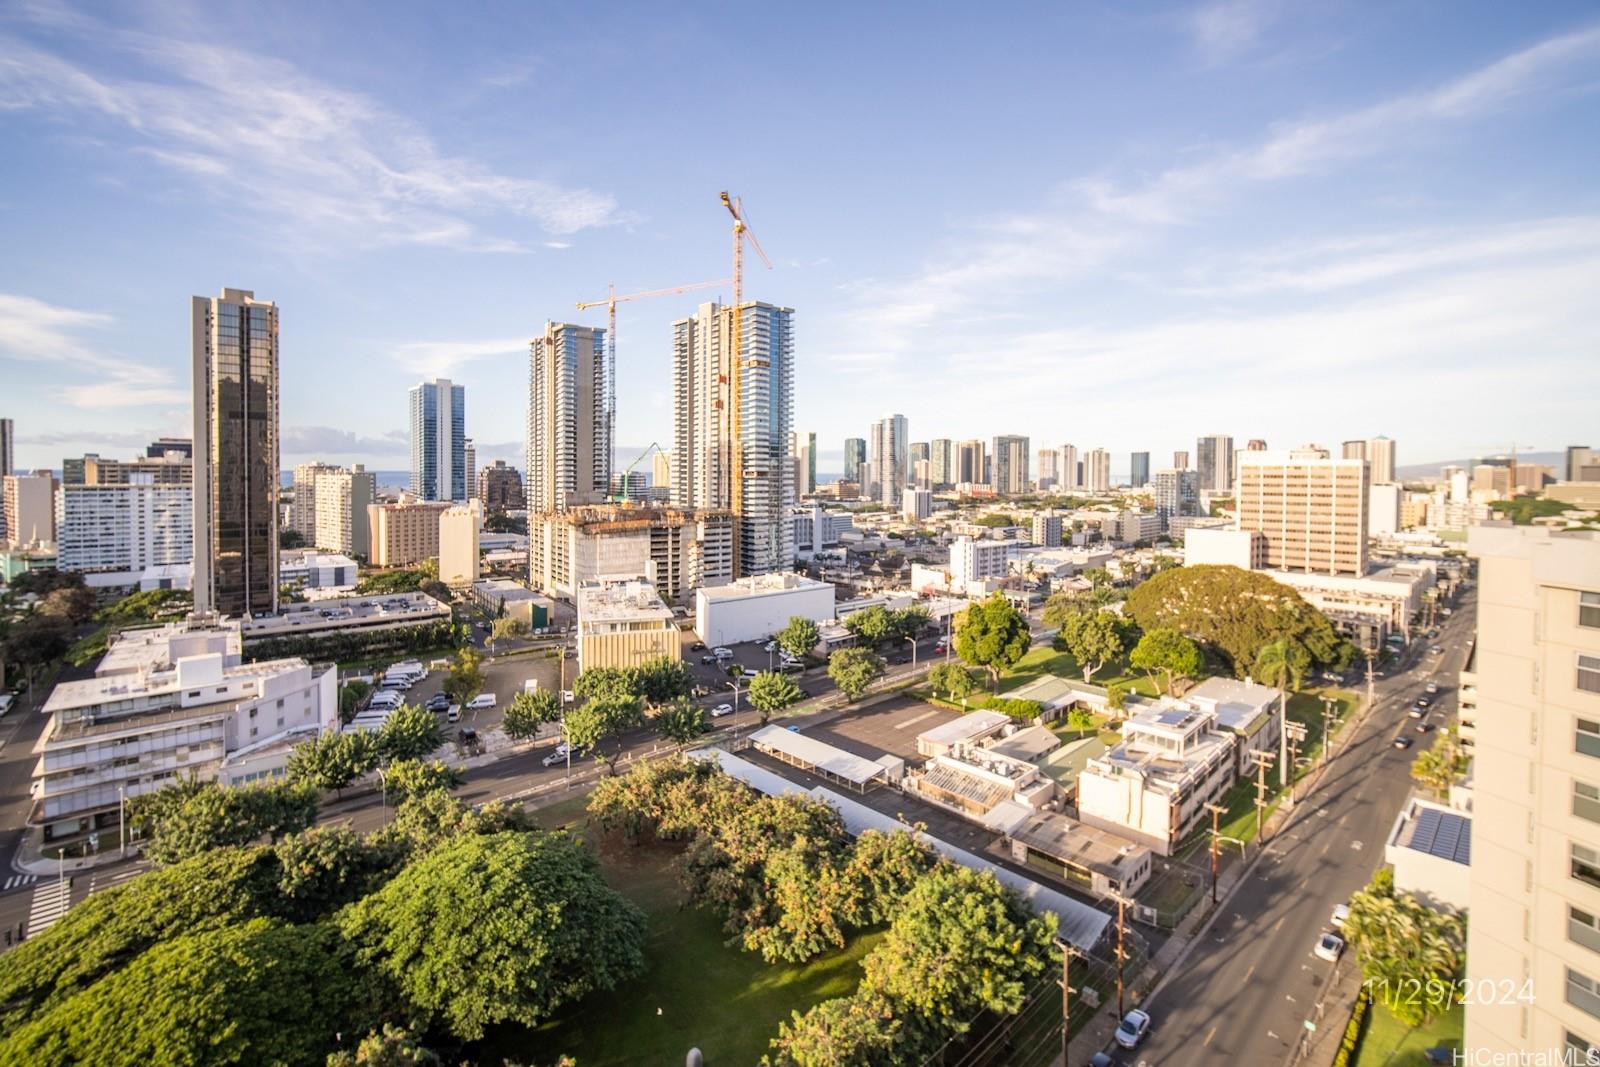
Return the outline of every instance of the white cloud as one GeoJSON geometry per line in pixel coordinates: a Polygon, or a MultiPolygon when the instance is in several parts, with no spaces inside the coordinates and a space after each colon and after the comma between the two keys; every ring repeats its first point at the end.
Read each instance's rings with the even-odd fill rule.
{"type": "Polygon", "coordinates": [[[398,457],[408,454],[409,440],[407,432],[399,429],[387,431],[376,437],[363,436],[349,430],[323,426],[290,426],[283,428],[280,439],[280,450],[284,455],[321,457],[374,455],[388,457],[398,457]]]}
{"type": "Polygon", "coordinates": [[[531,221],[551,235],[563,236],[620,220],[616,202],[608,194],[500,172],[486,164],[442,151],[424,129],[365,96],[315,80],[287,62],[213,44],[103,28],[78,34],[108,44],[146,69],[145,77],[113,75],[114,62],[81,65],[16,38],[0,36],[0,110],[41,110],[62,121],[111,121],[140,139],[142,153],[275,217],[295,219],[296,231],[363,245],[414,244],[492,251],[521,250],[519,241],[486,234],[475,219],[507,215],[531,221]]]}
{"type": "Polygon", "coordinates": [[[69,404],[80,408],[103,409],[190,402],[189,390],[177,387],[167,371],[122,357],[110,349],[99,339],[114,320],[108,315],[53,305],[28,296],[0,293],[0,359],[56,365],[76,383],[91,377],[91,383],[63,385],[61,392],[69,404]],[[82,336],[100,330],[100,337],[82,336]]]}
{"type": "Polygon", "coordinates": [[[1217,0],[1198,6],[1184,21],[1198,52],[1207,63],[1218,64],[1231,60],[1248,51],[1256,44],[1264,30],[1279,15],[1280,5],[1274,0],[1217,0]]]}
{"type": "Polygon", "coordinates": [[[393,351],[393,360],[408,371],[426,376],[450,377],[464,364],[481,359],[497,357],[526,356],[531,337],[469,341],[419,341],[400,344],[393,351]]]}

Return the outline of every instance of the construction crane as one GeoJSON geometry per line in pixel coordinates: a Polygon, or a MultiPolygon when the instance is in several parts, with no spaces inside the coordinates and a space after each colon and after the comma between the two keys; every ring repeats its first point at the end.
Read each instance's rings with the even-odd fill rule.
{"type": "Polygon", "coordinates": [[[626,504],[628,495],[628,478],[636,466],[654,453],[665,451],[658,443],[652,442],[646,449],[625,468],[618,480],[617,488],[612,491],[608,498],[611,503],[620,504],[626,504]]]}
{"type": "Polygon", "coordinates": [[[615,401],[617,388],[616,369],[616,307],[618,303],[678,294],[729,285],[729,278],[620,295],[615,294],[615,284],[610,284],[608,297],[604,299],[577,303],[576,308],[581,311],[604,305],[608,308],[606,365],[607,385],[606,408],[606,445],[608,458],[615,441],[615,401]]]}
{"type": "MultiPolygon", "coordinates": [[[[746,239],[768,269],[773,265],[750,228],[742,208],[742,199],[723,191],[719,197],[733,219],[732,235],[733,247],[733,297],[729,399],[731,410],[731,437],[732,467],[730,493],[731,510],[737,515],[742,514],[744,466],[743,458],[741,394],[742,368],[755,362],[744,360],[741,332],[742,310],[743,244],[746,239]]],[[[736,569],[739,551],[736,544],[735,551],[736,569]]]]}

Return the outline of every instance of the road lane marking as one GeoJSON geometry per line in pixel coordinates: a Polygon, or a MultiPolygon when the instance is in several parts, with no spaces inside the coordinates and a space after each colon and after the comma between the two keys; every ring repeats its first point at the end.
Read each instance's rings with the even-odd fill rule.
{"type": "Polygon", "coordinates": [[[894,725],[892,728],[896,730],[903,730],[917,723],[939,714],[938,710],[931,710],[924,713],[894,725]]]}
{"type": "Polygon", "coordinates": [[[64,915],[70,906],[70,888],[64,881],[52,880],[34,891],[29,913],[27,930],[30,937],[41,933],[64,915]]]}
{"type": "Polygon", "coordinates": [[[38,875],[13,875],[8,877],[0,891],[8,891],[28,885],[32,884],[38,880],[38,875]]]}
{"type": "Polygon", "coordinates": [[[1245,977],[1245,982],[1248,982],[1253,975],[1256,969],[1256,965],[1252,964],[1249,968],[1245,977]]]}
{"type": "Polygon", "coordinates": [[[1208,1047],[1217,1032],[1217,1027],[1213,1026],[1206,1036],[1203,1041],[1203,1047],[1208,1047]]]}
{"type": "Polygon", "coordinates": [[[1283,924],[1285,917],[1280,917],[1273,927],[1273,932],[1276,934],[1283,924]]]}

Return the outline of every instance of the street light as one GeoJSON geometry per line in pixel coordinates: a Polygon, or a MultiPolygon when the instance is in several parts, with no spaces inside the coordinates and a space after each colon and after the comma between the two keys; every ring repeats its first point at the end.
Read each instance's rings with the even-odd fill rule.
{"type": "Polygon", "coordinates": [[[122,781],[119,785],[119,853],[122,857],[126,857],[126,783],[122,781]]]}

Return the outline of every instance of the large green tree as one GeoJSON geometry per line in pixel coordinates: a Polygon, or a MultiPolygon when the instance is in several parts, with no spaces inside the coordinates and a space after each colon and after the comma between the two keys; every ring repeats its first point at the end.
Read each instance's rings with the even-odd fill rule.
{"type": "Polygon", "coordinates": [[[658,708],[652,718],[657,729],[663,736],[677,744],[683,745],[691,743],[706,732],[708,721],[705,709],[686,699],[680,699],[670,704],[658,708]]]}
{"type": "Polygon", "coordinates": [[[972,676],[966,668],[957,663],[939,663],[929,673],[928,682],[935,695],[942,693],[950,700],[959,700],[969,695],[975,687],[972,676]]]}
{"type": "Polygon", "coordinates": [[[428,756],[443,744],[443,733],[436,714],[418,705],[403,704],[389,715],[377,735],[377,744],[382,755],[390,761],[415,760],[428,756]]]}
{"type": "Polygon", "coordinates": [[[603,760],[609,772],[614,773],[616,761],[620,758],[626,734],[644,725],[645,717],[641,700],[635,696],[591,698],[566,714],[566,738],[575,751],[603,760]]]}
{"type": "Polygon", "coordinates": [[[384,791],[390,802],[398,804],[411,797],[434,791],[450,791],[464,784],[465,778],[461,768],[448,765],[442,760],[401,759],[391,762],[385,771],[384,791]]]}
{"type": "Polygon", "coordinates": [[[909,1062],[902,1050],[902,1026],[889,1002],[881,996],[856,995],[824,1001],[805,1013],[793,1012],[790,1021],[780,1024],[779,1036],[771,1041],[772,1051],[761,1060],[765,1067],[903,1067],[909,1062]]]}
{"type": "Polygon", "coordinates": [[[1143,632],[1168,627],[1221,652],[1239,678],[1251,674],[1262,647],[1281,639],[1290,639],[1303,647],[1315,663],[1342,666],[1348,662],[1351,647],[1334,630],[1329,620],[1291,588],[1275,581],[1270,575],[1228,566],[1202,565],[1180,567],[1156,575],[1133,589],[1124,607],[1143,632]]]}
{"type": "Polygon", "coordinates": [[[340,792],[375,766],[380,755],[376,733],[358,730],[324,732],[295,746],[290,752],[287,769],[290,780],[304,783],[319,790],[340,792]]]}
{"type": "Polygon", "coordinates": [[[150,1064],[239,1065],[320,1063],[348,1014],[350,982],[338,959],[337,934],[325,925],[284,926],[261,918],[244,924],[182,936],[158,944],[122,968],[11,1031],[0,1045],[0,1062],[51,1067],[91,1063],[111,1067],[145,1067],[150,1064]]]}
{"type": "Polygon", "coordinates": [[[277,886],[294,919],[308,921],[329,913],[369,892],[394,872],[403,857],[399,851],[378,841],[369,841],[346,827],[337,825],[318,825],[284,838],[273,847],[281,872],[277,886]]]}
{"type": "Polygon", "coordinates": [[[1300,689],[1311,664],[1311,655],[1297,640],[1281,638],[1262,647],[1257,653],[1253,668],[1254,677],[1261,682],[1287,691],[1300,689]]]}
{"type": "Polygon", "coordinates": [[[651,707],[663,706],[690,694],[692,681],[687,664],[675,656],[659,656],[644,661],[631,671],[631,683],[634,694],[639,696],[651,707]]]}
{"type": "Polygon", "coordinates": [[[840,648],[833,652],[829,659],[828,674],[840,691],[853,701],[863,695],[873,682],[884,674],[885,662],[870,648],[864,647],[840,648]]]}
{"type": "Polygon", "coordinates": [[[777,636],[777,642],[781,648],[796,657],[803,657],[810,654],[820,642],[820,629],[814,621],[801,616],[791,616],[784,628],[777,636]]]}
{"type": "Polygon", "coordinates": [[[893,635],[893,621],[891,613],[881,605],[853,612],[844,618],[843,623],[847,631],[863,642],[872,645],[877,645],[893,635]]]}
{"type": "Polygon", "coordinates": [[[1122,629],[1117,616],[1106,610],[1090,613],[1079,613],[1071,615],[1065,619],[1054,641],[1055,647],[1072,655],[1076,661],[1086,683],[1091,683],[1094,674],[1121,654],[1124,649],[1122,629]]]}
{"type": "Polygon", "coordinates": [[[1424,905],[1411,895],[1395,893],[1391,872],[1383,871],[1365,889],[1352,895],[1342,934],[1356,954],[1366,978],[1391,992],[1386,1004],[1400,1020],[1411,1026],[1420,1026],[1448,1006],[1448,999],[1424,995],[1414,998],[1402,995],[1408,983],[1420,982],[1425,991],[1433,983],[1445,984],[1456,978],[1464,962],[1465,923],[1455,914],[1424,905]]]}
{"type": "Polygon", "coordinates": [[[957,618],[953,649],[964,662],[989,672],[993,686],[997,691],[1001,672],[1014,666],[1027,653],[1031,640],[1027,620],[1002,593],[997,592],[972,605],[957,618]]]}
{"type": "Polygon", "coordinates": [[[561,704],[558,696],[553,690],[541,689],[530,691],[525,690],[517,693],[507,707],[503,720],[503,727],[508,736],[515,740],[523,740],[536,736],[541,726],[559,720],[561,713],[561,704]]]}
{"type": "Polygon", "coordinates": [[[481,655],[471,648],[462,648],[457,653],[442,685],[442,691],[455,703],[464,705],[482,691],[484,682],[481,655]]]}
{"type": "Polygon", "coordinates": [[[1154,684],[1159,674],[1163,678],[1160,687],[1169,695],[1173,694],[1177,680],[1197,677],[1203,665],[1203,656],[1197,645],[1176,630],[1168,627],[1159,627],[1143,634],[1130,653],[1129,662],[1132,667],[1148,672],[1154,684]]]}
{"type": "Polygon", "coordinates": [[[605,884],[592,855],[575,839],[563,834],[506,833],[460,836],[409,865],[388,884],[343,912],[337,921],[359,964],[374,971],[414,1014],[465,1040],[477,1040],[488,1026],[506,1021],[538,1026],[557,1009],[597,990],[609,990],[642,969],[645,922],[640,910],[605,884]]]}
{"type": "Polygon", "coordinates": [[[791,676],[781,672],[765,671],[757,674],[750,680],[746,696],[749,704],[760,712],[762,725],[766,724],[773,714],[801,700],[801,689],[791,676]]]}
{"type": "Polygon", "coordinates": [[[299,783],[275,783],[226,788],[214,783],[186,782],[129,800],[128,819],[144,840],[144,855],[161,866],[177,863],[211,849],[248,844],[266,837],[274,841],[286,834],[301,831],[314,821],[318,810],[316,791],[299,783]]]}
{"type": "Polygon", "coordinates": [[[576,698],[581,701],[615,701],[640,696],[631,672],[625,669],[597,667],[583,672],[574,682],[572,690],[576,698]]]}

